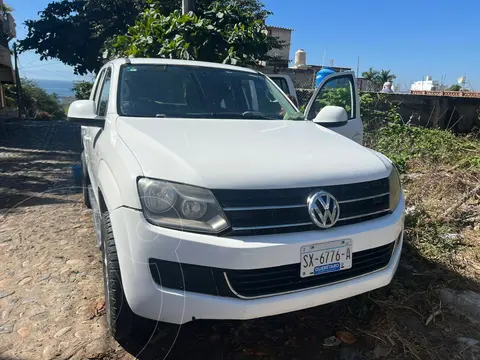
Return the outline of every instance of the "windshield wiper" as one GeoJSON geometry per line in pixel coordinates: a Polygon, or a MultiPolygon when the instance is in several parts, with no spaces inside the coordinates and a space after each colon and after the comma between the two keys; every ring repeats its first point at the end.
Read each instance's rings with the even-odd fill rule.
{"type": "Polygon", "coordinates": [[[213,118],[240,119],[244,118],[247,119],[275,119],[277,118],[269,117],[259,112],[251,111],[246,111],[242,113],[240,112],[217,112],[195,113],[189,113],[185,114],[185,117],[204,118],[213,118]]]}
{"type": "Polygon", "coordinates": [[[260,112],[256,111],[246,111],[242,113],[242,117],[252,119],[271,119],[269,120],[278,119],[276,118],[267,116],[260,112]]]}

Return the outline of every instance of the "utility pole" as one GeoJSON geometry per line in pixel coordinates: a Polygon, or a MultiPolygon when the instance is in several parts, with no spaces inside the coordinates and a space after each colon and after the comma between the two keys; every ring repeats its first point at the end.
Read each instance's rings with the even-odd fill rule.
{"type": "Polygon", "coordinates": [[[20,78],[18,64],[18,59],[16,43],[14,43],[13,46],[14,54],[15,74],[15,80],[16,84],[17,96],[18,114],[20,119],[22,119],[22,91],[20,78]]]}
{"type": "Polygon", "coordinates": [[[182,0],[182,14],[186,14],[190,12],[191,11],[195,11],[195,0],[182,0]]]}

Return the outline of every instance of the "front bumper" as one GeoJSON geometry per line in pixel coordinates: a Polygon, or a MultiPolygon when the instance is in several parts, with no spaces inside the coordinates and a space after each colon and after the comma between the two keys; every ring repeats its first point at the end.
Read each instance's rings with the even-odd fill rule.
{"type": "MultiPolygon", "coordinates": [[[[185,232],[153,226],[146,221],[140,211],[127,208],[116,209],[110,215],[114,231],[119,259],[124,290],[129,305],[136,314],[148,318],[172,323],[181,324],[197,319],[248,319],[273,315],[321,305],[353,296],[387,285],[391,280],[398,266],[403,240],[404,200],[403,197],[394,213],[384,217],[366,222],[327,230],[271,235],[240,237],[219,237],[185,232]],[[166,288],[154,281],[149,263],[153,259],[216,269],[241,270],[261,269],[299,263],[301,246],[344,238],[352,238],[354,258],[356,253],[390,244],[398,238],[390,260],[386,266],[365,275],[321,286],[270,296],[246,299],[234,295],[230,296],[221,289],[217,289],[217,295],[166,288]]],[[[165,279],[169,275],[161,273],[165,279]]]]}

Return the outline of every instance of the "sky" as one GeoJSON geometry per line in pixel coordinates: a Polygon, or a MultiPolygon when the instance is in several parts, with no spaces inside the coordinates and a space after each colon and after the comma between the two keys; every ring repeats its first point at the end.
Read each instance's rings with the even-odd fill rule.
{"type": "MultiPolygon", "coordinates": [[[[294,58],[295,51],[300,48],[306,51],[308,64],[322,65],[325,53],[325,66],[333,59],[336,66],[350,67],[356,71],[358,57],[360,73],[370,68],[391,70],[398,78],[394,81],[402,88],[409,88],[412,82],[421,80],[428,75],[439,81],[444,78],[447,85],[455,84],[459,76],[466,75],[473,89],[480,92],[480,0],[401,0],[396,1],[374,0],[344,0],[330,1],[308,0],[262,0],[268,10],[274,13],[269,18],[266,24],[294,29],[292,36],[290,59],[294,58]]],[[[20,71],[22,76],[37,79],[50,79],[67,80],[78,79],[71,68],[56,61],[40,61],[38,56],[30,52],[20,55],[20,71]]],[[[27,34],[23,25],[24,19],[38,18],[37,12],[43,9],[52,0],[15,0],[12,4],[15,10],[13,14],[17,24],[17,36],[20,40],[27,34]]]]}

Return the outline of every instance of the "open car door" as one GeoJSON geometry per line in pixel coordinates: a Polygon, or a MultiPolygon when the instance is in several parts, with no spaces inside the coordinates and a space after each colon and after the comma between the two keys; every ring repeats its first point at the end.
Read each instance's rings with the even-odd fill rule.
{"type": "Polygon", "coordinates": [[[320,84],[309,101],[305,109],[305,113],[306,119],[328,128],[362,145],[363,145],[363,124],[360,115],[360,105],[359,96],[357,90],[356,80],[354,72],[342,72],[332,74],[325,77],[320,84]]]}

